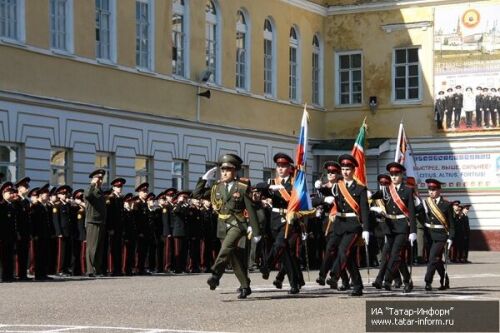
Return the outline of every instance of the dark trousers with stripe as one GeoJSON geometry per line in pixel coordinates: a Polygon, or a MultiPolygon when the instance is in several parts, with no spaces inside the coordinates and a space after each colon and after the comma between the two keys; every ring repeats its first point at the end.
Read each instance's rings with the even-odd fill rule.
{"type": "MultiPolygon", "coordinates": [[[[282,267],[286,273],[291,287],[298,288],[300,280],[300,268],[296,256],[292,252],[289,241],[285,237],[285,228],[283,225],[279,230],[274,236],[275,240],[271,249],[269,252],[264,264],[267,269],[272,269],[278,261],[280,259],[282,267]]],[[[288,238],[293,238],[292,233],[294,231],[289,230],[288,238]]]]}
{"type": "Polygon", "coordinates": [[[18,239],[16,243],[17,263],[17,276],[22,279],[27,277],[28,264],[29,258],[29,254],[30,240],[27,238],[21,238],[19,241],[18,239]]]}
{"type": "Polygon", "coordinates": [[[408,243],[407,234],[397,234],[393,235],[388,235],[387,238],[388,238],[389,252],[388,251],[389,258],[387,264],[385,275],[385,279],[386,283],[391,283],[394,279],[398,277],[400,272],[403,278],[403,282],[408,283],[410,280],[410,275],[406,261],[402,260],[403,254],[406,251],[408,243]]]}
{"type": "Polygon", "coordinates": [[[14,278],[14,255],[15,241],[10,239],[0,240],[0,264],[2,269],[1,280],[4,281],[12,281],[14,278]]]}
{"type": "Polygon", "coordinates": [[[337,258],[336,258],[332,268],[333,278],[337,280],[340,278],[342,271],[347,270],[351,278],[354,290],[358,290],[363,288],[363,285],[360,273],[354,259],[355,252],[354,250],[356,243],[359,238],[359,233],[355,232],[346,232],[340,235],[341,239],[339,245],[337,258]]]}

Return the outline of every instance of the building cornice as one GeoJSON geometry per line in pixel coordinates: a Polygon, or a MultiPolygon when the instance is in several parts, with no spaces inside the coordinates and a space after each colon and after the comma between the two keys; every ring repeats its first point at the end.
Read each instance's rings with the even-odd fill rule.
{"type": "MultiPolygon", "coordinates": [[[[453,4],[463,3],[465,1],[455,0],[409,0],[405,1],[376,2],[356,5],[349,5],[329,6],[326,10],[327,16],[341,15],[348,14],[372,12],[394,10],[398,10],[406,8],[415,7],[429,7],[446,5],[453,4]]],[[[488,0],[477,0],[481,2],[488,0]]]]}
{"type": "Polygon", "coordinates": [[[430,27],[432,27],[433,23],[432,21],[423,21],[419,22],[414,22],[402,23],[390,24],[382,25],[381,28],[387,33],[391,33],[391,32],[404,30],[404,31],[412,29],[418,29],[425,30],[430,27]]]}
{"type": "Polygon", "coordinates": [[[327,8],[324,6],[319,5],[306,0],[280,0],[283,2],[289,5],[297,7],[303,9],[312,13],[317,14],[323,16],[327,16],[327,8]]]}

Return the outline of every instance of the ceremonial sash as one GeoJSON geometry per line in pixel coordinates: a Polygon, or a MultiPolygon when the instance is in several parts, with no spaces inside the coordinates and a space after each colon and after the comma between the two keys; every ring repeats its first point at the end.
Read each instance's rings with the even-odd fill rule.
{"type": "MultiPolygon", "coordinates": [[[[284,188],[283,188],[279,190],[279,192],[284,200],[288,202],[289,202],[291,197],[287,190],[284,188]]],[[[275,180],[275,184],[277,185],[281,185],[281,181],[282,181],[280,177],[276,177],[275,180]]]]}
{"type": "Polygon", "coordinates": [[[443,213],[439,208],[437,204],[429,197],[426,200],[427,204],[430,209],[431,212],[436,218],[444,227],[447,232],[448,232],[448,225],[445,217],[443,213]]]}
{"type": "Polygon", "coordinates": [[[398,194],[395,186],[391,183],[389,186],[390,193],[393,200],[406,217],[409,218],[409,211],[405,204],[398,194]]]}
{"type": "Polygon", "coordinates": [[[343,180],[339,180],[338,182],[339,188],[343,196],[349,205],[359,217],[361,209],[359,205],[351,195],[346,186],[344,181],[343,180]]]}
{"type": "Polygon", "coordinates": [[[332,205],[332,207],[329,213],[328,221],[327,226],[325,230],[325,236],[327,236],[331,225],[333,222],[338,212],[338,210],[335,200],[332,205]]]}

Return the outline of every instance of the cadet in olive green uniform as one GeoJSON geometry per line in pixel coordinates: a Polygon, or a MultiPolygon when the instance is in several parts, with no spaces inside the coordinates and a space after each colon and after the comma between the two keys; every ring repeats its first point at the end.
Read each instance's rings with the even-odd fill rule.
{"type": "Polygon", "coordinates": [[[257,217],[250,198],[248,185],[241,182],[236,178],[236,172],[240,167],[242,163],[241,158],[233,154],[227,154],[220,157],[218,163],[221,173],[221,179],[209,189],[205,187],[207,180],[215,178],[217,168],[210,169],[198,182],[192,196],[196,198],[202,198],[207,191],[211,191],[211,199],[214,209],[218,214],[218,223],[226,225],[226,235],[223,241],[221,249],[217,258],[212,268],[213,275],[207,281],[212,291],[216,288],[229,260],[241,285],[238,298],[245,298],[251,294],[247,272],[242,268],[243,266],[235,252],[239,240],[244,237],[253,237],[256,243],[260,240],[257,217]],[[249,224],[243,213],[246,208],[248,214],[249,224]]]}

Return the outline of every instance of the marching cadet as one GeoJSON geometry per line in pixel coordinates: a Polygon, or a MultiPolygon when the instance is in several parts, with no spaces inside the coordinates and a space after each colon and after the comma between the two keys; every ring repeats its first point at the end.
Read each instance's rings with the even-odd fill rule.
{"type": "Polygon", "coordinates": [[[73,192],[73,204],[71,208],[72,215],[71,216],[73,245],[72,246],[73,251],[72,268],[72,272],[73,276],[82,276],[85,272],[85,241],[86,237],[85,226],[85,204],[83,200],[84,190],[82,189],[78,189],[73,192]]]}
{"type": "Polygon", "coordinates": [[[149,183],[145,182],[136,187],[135,191],[138,193],[138,199],[134,205],[134,218],[137,230],[137,275],[148,275],[151,273],[145,269],[145,264],[147,256],[150,239],[149,212],[147,201],[149,185],[149,183]]]}
{"type": "Polygon", "coordinates": [[[439,290],[449,289],[449,279],[447,273],[445,273],[445,266],[442,260],[442,256],[446,246],[449,251],[455,236],[455,227],[452,215],[452,208],[450,203],[441,196],[441,182],[435,179],[426,179],[429,197],[425,201],[427,216],[427,222],[425,225],[429,230],[432,241],[429,256],[429,260],[425,277],[425,290],[432,291],[432,283],[434,274],[437,270],[441,278],[440,280],[441,284],[439,290]]]}
{"type": "Polygon", "coordinates": [[[235,252],[238,243],[243,237],[252,238],[257,242],[260,240],[259,228],[256,214],[251,202],[248,185],[238,180],[236,173],[241,167],[242,161],[239,156],[232,154],[227,154],[220,157],[218,163],[220,170],[220,180],[210,188],[205,188],[207,181],[215,178],[217,167],[215,167],[206,172],[199,180],[193,193],[193,197],[197,198],[201,198],[205,196],[207,192],[211,193],[211,201],[214,209],[218,214],[219,223],[226,225],[226,235],[222,244],[221,249],[214,264],[211,268],[212,272],[212,276],[207,280],[211,290],[215,290],[224,272],[228,261],[231,262],[234,272],[240,283],[238,299],[243,299],[251,294],[250,281],[247,272],[243,270],[242,265],[239,258],[235,252]],[[244,215],[245,208],[248,213],[248,220],[244,215]]]}
{"type": "Polygon", "coordinates": [[[174,240],[174,274],[180,274],[186,271],[186,257],[187,253],[186,246],[186,221],[188,213],[188,198],[190,193],[186,191],[178,191],[173,198],[174,204],[172,211],[172,236],[174,240]]]}
{"type": "MultiPolygon", "coordinates": [[[[383,286],[387,290],[391,290],[391,284],[395,277],[400,271],[403,277],[404,291],[406,293],[413,291],[413,283],[406,262],[402,258],[402,253],[405,252],[408,240],[413,245],[416,239],[416,232],[415,211],[413,194],[413,190],[405,186],[403,182],[403,174],[406,170],[404,166],[396,162],[392,162],[387,165],[386,170],[390,173],[391,182],[386,187],[386,191],[379,191],[372,196],[372,199],[382,199],[386,209],[381,211],[384,216],[387,229],[386,236],[387,240],[384,248],[384,252],[389,255],[386,267],[383,286]]],[[[380,288],[380,273],[374,285],[376,288],[380,288]]]]}
{"type": "Polygon", "coordinates": [[[135,209],[134,205],[138,198],[134,197],[130,192],[124,196],[123,229],[123,243],[124,241],[123,250],[123,273],[127,276],[132,276],[134,267],[136,247],[137,235],[137,230],[135,220],[135,209]]]}
{"type": "Polygon", "coordinates": [[[29,250],[31,235],[30,201],[28,196],[30,179],[29,177],[24,177],[15,184],[18,191],[18,195],[20,199],[17,203],[16,210],[18,214],[16,220],[17,239],[16,243],[17,263],[18,271],[17,276],[20,281],[27,281],[32,280],[27,277],[29,254],[29,250]]]}
{"type": "Polygon", "coordinates": [[[406,186],[413,190],[413,194],[415,210],[415,216],[417,231],[417,248],[414,252],[416,255],[414,263],[420,265],[425,263],[424,257],[426,252],[428,254],[430,246],[429,235],[425,229],[426,214],[423,202],[420,198],[418,194],[417,184],[414,177],[406,177],[406,186]]]}
{"type": "Polygon", "coordinates": [[[50,255],[49,243],[51,239],[51,231],[53,226],[52,221],[52,215],[51,208],[48,204],[49,194],[49,184],[46,184],[37,191],[31,194],[38,194],[38,199],[32,206],[32,215],[31,215],[33,230],[32,228],[34,245],[35,279],[37,281],[52,280],[48,275],[49,254],[50,255]]]}
{"type": "Polygon", "coordinates": [[[159,204],[161,211],[162,233],[164,241],[164,255],[163,270],[167,273],[171,271],[172,267],[174,248],[173,240],[172,235],[172,216],[173,202],[172,204],[173,197],[177,191],[175,188],[169,188],[163,192],[158,196],[159,204]]]}
{"type": "Polygon", "coordinates": [[[71,204],[68,199],[68,195],[71,195],[72,191],[71,187],[67,185],[62,185],[56,191],[56,195],[58,196],[58,200],[53,207],[53,222],[58,242],[57,261],[57,273],[60,275],[71,275],[72,259],[73,259],[72,252],[72,239],[71,226],[73,223],[71,220],[71,204]]]}
{"type": "MultiPolygon", "coordinates": [[[[289,294],[295,294],[299,293],[301,281],[300,280],[301,273],[297,258],[291,251],[289,240],[285,239],[286,223],[287,225],[286,217],[287,209],[293,182],[292,179],[293,163],[293,159],[289,156],[283,153],[278,153],[274,155],[273,159],[276,164],[276,178],[268,181],[270,183],[268,196],[272,200],[271,219],[270,225],[274,240],[273,245],[260,269],[264,279],[268,279],[270,269],[275,266],[278,260],[281,260],[282,268],[288,277],[291,288],[289,294]]],[[[289,232],[289,238],[294,231],[291,225],[289,232]]]]}
{"type": "MultiPolygon", "coordinates": [[[[313,205],[317,206],[320,202],[325,208],[328,221],[325,227],[325,234],[327,238],[327,243],[325,249],[325,253],[320,268],[318,277],[315,282],[324,287],[326,275],[331,268],[338,254],[338,248],[341,238],[339,234],[336,231],[340,224],[335,222],[338,207],[335,204],[335,199],[338,195],[338,180],[342,178],[341,173],[341,168],[340,164],[334,161],[326,161],[323,166],[323,168],[326,172],[327,176],[327,182],[323,184],[321,180],[317,180],[315,183],[315,187],[321,195],[321,196],[313,200],[313,205]]],[[[350,288],[348,275],[345,270],[341,272],[342,286],[338,289],[342,291],[350,288]]],[[[334,281],[336,279],[329,278],[328,283],[332,289],[337,289],[338,287],[334,281]]]]}
{"type": "Polygon", "coordinates": [[[13,202],[13,196],[16,191],[12,182],[5,182],[0,188],[0,192],[2,195],[2,199],[0,202],[0,257],[2,270],[1,279],[2,282],[14,282],[14,250],[17,237],[16,222],[17,213],[16,208],[13,202]]]}
{"type": "Polygon", "coordinates": [[[118,276],[122,275],[122,248],[123,226],[123,204],[122,189],[126,181],[124,178],[116,178],[111,181],[112,191],[108,196],[106,201],[107,205],[106,226],[109,237],[109,254],[111,261],[110,267],[108,268],[112,276],[118,276]]]}
{"type": "Polygon", "coordinates": [[[340,240],[337,257],[333,265],[333,283],[337,283],[342,271],[346,266],[352,280],[353,290],[350,295],[353,296],[361,296],[363,287],[361,276],[354,260],[354,252],[352,249],[361,233],[364,241],[368,246],[369,240],[369,223],[368,219],[369,211],[366,187],[358,184],[354,179],[354,172],[356,167],[358,167],[358,163],[352,155],[344,154],[339,157],[339,162],[343,178],[337,182],[339,191],[335,202],[338,211],[337,216],[338,229],[333,230],[340,238],[340,240]]]}
{"type": "Polygon", "coordinates": [[[106,217],[106,199],[104,193],[101,188],[106,171],[102,169],[97,169],[89,175],[91,181],[88,189],[84,191],[85,207],[86,244],[86,262],[87,276],[94,277],[97,275],[103,276],[104,272],[102,271],[105,260],[104,255],[104,238],[106,235],[106,229],[105,225],[106,217]]]}

